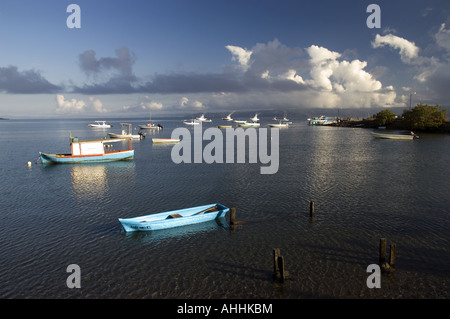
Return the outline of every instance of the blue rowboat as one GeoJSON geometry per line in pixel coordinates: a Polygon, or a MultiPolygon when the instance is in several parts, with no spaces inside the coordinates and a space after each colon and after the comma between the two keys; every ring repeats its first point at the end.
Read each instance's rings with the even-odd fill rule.
{"type": "Polygon", "coordinates": [[[126,232],[141,231],[148,231],[164,229],[188,225],[210,221],[220,217],[224,217],[229,210],[229,208],[219,203],[205,205],[177,210],[176,210],[130,218],[119,218],[119,221],[126,232]]]}
{"type": "Polygon", "coordinates": [[[106,149],[113,146],[108,143],[124,141],[119,139],[111,140],[97,140],[79,141],[78,138],[70,136],[71,154],[51,154],[39,152],[41,161],[43,164],[64,163],[91,163],[115,161],[130,160],[134,158],[134,151],[131,147],[130,141],[127,149],[121,150],[108,150],[106,149]]]}

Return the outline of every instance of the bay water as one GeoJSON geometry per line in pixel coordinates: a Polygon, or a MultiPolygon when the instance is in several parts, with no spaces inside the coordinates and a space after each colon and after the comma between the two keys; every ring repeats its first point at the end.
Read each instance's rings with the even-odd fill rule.
{"type": "MultiPolygon", "coordinates": [[[[69,134],[84,139],[105,138],[108,132],[119,132],[121,121],[132,123],[135,129],[147,121],[140,119],[111,119],[112,129],[89,128],[90,119],[0,120],[0,298],[83,298],[222,299],[389,298],[449,298],[450,274],[450,135],[421,134],[415,141],[373,139],[370,129],[308,126],[303,118],[292,119],[293,125],[279,131],[279,170],[274,174],[260,174],[261,163],[173,163],[171,156],[173,145],[152,145],[151,136],[170,138],[173,129],[184,126],[181,118],[162,118],[154,120],[165,128],[161,131],[148,132],[145,139],[131,142],[136,155],[133,161],[91,164],[44,165],[37,160],[40,153],[70,153],[69,134]],[[236,218],[241,224],[231,228],[228,218],[201,224],[159,231],[125,233],[117,219],[190,207],[210,203],[220,203],[236,209],[236,218]],[[380,238],[386,238],[388,245],[396,244],[395,271],[381,273],[381,288],[369,288],[367,266],[378,263],[380,238]],[[279,248],[290,277],[282,284],[273,279],[273,251],[279,248]],[[67,288],[67,266],[77,264],[81,271],[81,288],[67,288]],[[311,219],[309,212],[310,201],[315,202],[315,213],[311,219]]],[[[227,123],[218,118],[203,125],[203,129],[227,123]]],[[[261,118],[262,127],[271,122],[271,118],[261,118]]]]}

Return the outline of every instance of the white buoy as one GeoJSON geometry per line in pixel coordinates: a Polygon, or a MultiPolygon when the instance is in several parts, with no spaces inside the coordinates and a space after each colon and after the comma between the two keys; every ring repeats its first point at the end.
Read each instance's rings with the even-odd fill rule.
{"type": "Polygon", "coordinates": [[[32,164],[29,160],[27,164],[29,168],[30,167],[31,167],[32,164]]]}

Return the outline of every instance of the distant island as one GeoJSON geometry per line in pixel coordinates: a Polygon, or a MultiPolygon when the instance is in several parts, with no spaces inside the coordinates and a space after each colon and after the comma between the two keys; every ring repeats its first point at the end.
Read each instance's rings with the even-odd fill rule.
{"type": "Polygon", "coordinates": [[[8,120],[10,119],[4,118],[0,118],[0,120],[8,120]]]}

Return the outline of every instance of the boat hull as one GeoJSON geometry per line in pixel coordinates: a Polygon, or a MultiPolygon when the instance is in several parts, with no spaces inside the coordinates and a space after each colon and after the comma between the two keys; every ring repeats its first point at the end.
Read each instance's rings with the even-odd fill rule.
{"type": "Polygon", "coordinates": [[[94,155],[82,155],[60,154],[49,154],[40,152],[40,159],[43,164],[50,164],[57,163],[62,164],[66,163],[68,164],[91,163],[106,162],[128,160],[132,160],[134,156],[134,150],[125,150],[123,151],[109,152],[104,154],[94,155]]]}
{"type": "Polygon", "coordinates": [[[176,139],[162,138],[152,138],[152,142],[156,144],[169,143],[176,143],[180,142],[180,139],[176,139]]]}
{"type": "Polygon", "coordinates": [[[216,204],[212,204],[165,212],[147,215],[131,218],[120,218],[118,219],[126,232],[143,231],[149,231],[165,229],[184,226],[194,224],[210,221],[220,217],[224,217],[229,210],[229,208],[217,203],[216,204]],[[217,210],[213,211],[204,211],[212,208],[217,206],[217,210]]]}

